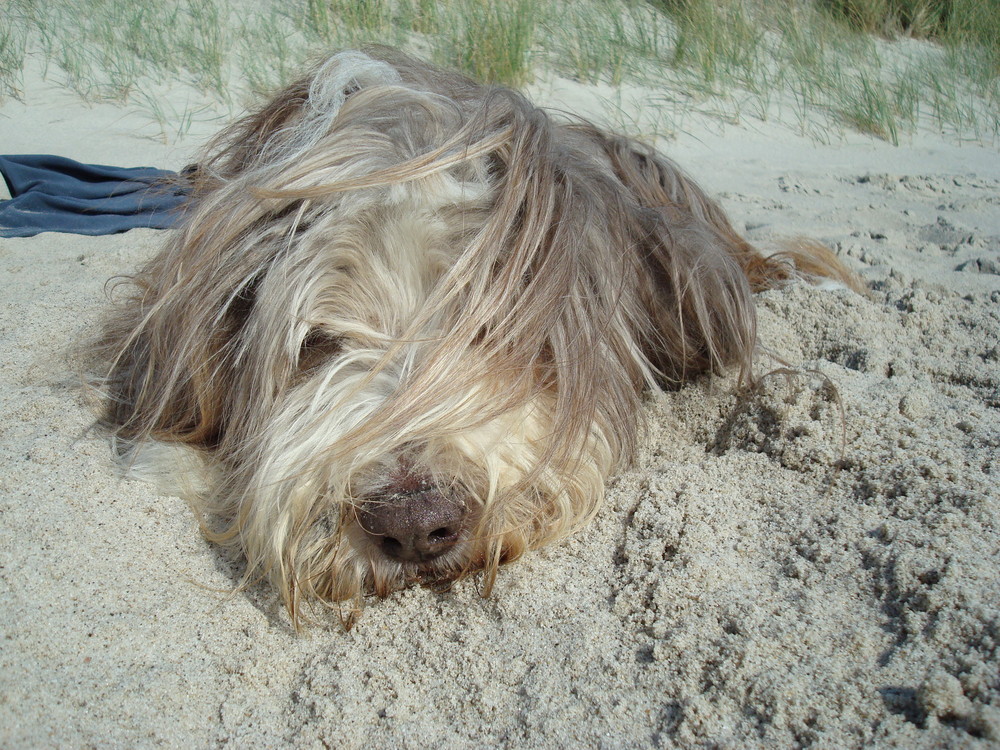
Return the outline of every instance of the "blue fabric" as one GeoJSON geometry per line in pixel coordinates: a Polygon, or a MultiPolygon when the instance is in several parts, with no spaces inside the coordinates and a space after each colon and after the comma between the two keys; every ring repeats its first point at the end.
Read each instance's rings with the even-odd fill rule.
{"type": "Polygon", "coordinates": [[[151,168],[129,168],[84,164],[63,157],[48,155],[0,156],[0,171],[10,191],[11,200],[0,201],[0,237],[26,237],[47,231],[54,231],[90,235],[112,234],[140,227],[163,229],[171,227],[180,219],[188,191],[173,172],[151,168]]]}

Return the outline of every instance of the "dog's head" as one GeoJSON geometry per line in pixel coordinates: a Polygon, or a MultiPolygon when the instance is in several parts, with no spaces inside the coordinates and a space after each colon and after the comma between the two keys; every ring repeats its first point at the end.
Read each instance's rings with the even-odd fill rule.
{"type": "Polygon", "coordinates": [[[209,147],[195,175],[195,196],[181,229],[134,280],[135,292],[108,326],[102,351],[110,361],[108,417],[118,434],[135,444],[150,440],[184,444],[201,453],[213,468],[213,486],[198,502],[227,520],[217,538],[240,546],[248,560],[248,575],[267,574],[295,613],[302,596],[341,600],[388,592],[411,580],[442,581],[485,567],[488,590],[498,565],[586,523],[600,505],[605,479],[634,454],[643,388],[735,364],[747,367],[755,338],[748,276],[760,258],[735,235],[718,207],[670,163],[647,148],[582,123],[557,121],[510,90],[482,86],[387,50],[336,54],[256,113],[231,126],[209,147]]]}

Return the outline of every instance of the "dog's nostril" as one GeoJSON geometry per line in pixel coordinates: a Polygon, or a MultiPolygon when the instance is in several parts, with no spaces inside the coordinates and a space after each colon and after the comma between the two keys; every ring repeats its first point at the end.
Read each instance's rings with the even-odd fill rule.
{"type": "Polygon", "coordinates": [[[402,549],[402,544],[396,539],[390,536],[385,536],[380,538],[380,543],[383,550],[384,551],[393,555],[393,556],[397,556],[402,549]]]}
{"type": "Polygon", "coordinates": [[[384,498],[374,498],[364,503],[359,510],[358,519],[370,540],[388,557],[403,562],[426,563],[444,554],[459,541],[467,512],[461,504],[432,488],[425,491],[390,495],[384,498]]]}

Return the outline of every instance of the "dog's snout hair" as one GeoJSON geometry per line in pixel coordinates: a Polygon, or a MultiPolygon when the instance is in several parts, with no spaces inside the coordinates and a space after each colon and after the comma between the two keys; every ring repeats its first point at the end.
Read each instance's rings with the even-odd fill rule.
{"type": "MultiPolygon", "coordinates": [[[[276,586],[297,623],[303,600],[355,601],[419,580],[450,580],[484,569],[487,593],[501,563],[572,532],[590,520],[602,502],[605,480],[632,462],[641,425],[642,392],[731,367],[748,377],[757,339],[752,294],[794,274],[791,256],[764,258],[735,232],[721,208],[675,165],[648,146],[589,124],[549,115],[512,90],[483,86],[386,48],[336,53],[255,112],[225,129],[201,155],[183,225],[134,277],[92,349],[106,396],[104,418],[132,461],[179,454],[151,447],[178,446],[204,470],[203,488],[188,493],[199,512],[225,522],[206,526],[209,539],[238,548],[247,559],[247,582],[265,576],[276,586]],[[391,479],[404,463],[404,480],[391,479]]],[[[820,252],[810,272],[839,272],[820,252]]]]}

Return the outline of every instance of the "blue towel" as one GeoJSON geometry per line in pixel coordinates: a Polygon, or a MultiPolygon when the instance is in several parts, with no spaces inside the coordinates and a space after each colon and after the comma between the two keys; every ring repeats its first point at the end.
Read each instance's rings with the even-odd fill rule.
{"type": "Polygon", "coordinates": [[[12,196],[10,200],[0,201],[0,237],[26,237],[47,231],[54,231],[90,235],[112,234],[139,227],[154,228],[170,228],[180,219],[188,191],[183,181],[176,179],[176,173],[152,168],[128,168],[83,164],[63,157],[48,155],[0,156],[0,171],[12,196]]]}

